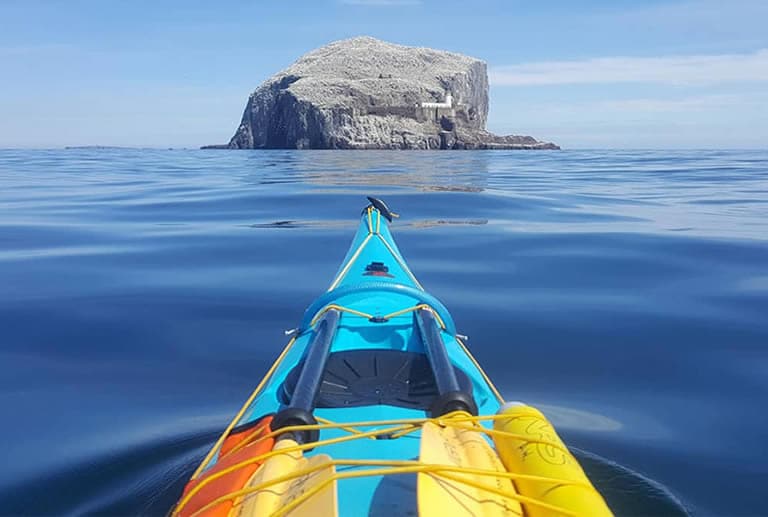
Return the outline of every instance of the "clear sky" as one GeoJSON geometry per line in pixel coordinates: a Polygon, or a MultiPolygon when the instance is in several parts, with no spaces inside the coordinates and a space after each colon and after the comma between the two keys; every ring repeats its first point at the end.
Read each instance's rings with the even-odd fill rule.
{"type": "Polygon", "coordinates": [[[490,130],[501,133],[528,134],[572,148],[643,148],[768,147],[768,0],[551,0],[544,2],[509,0],[452,1],[414,0],[182,0],[0,0],[0,147],[56,147],[68,145],[195,146],[228,141],[239,122],[248,95],[261,82],[309,50],[338,39],[365,34],[398,43],[452,50],[480,58],[488,62],[491,84],[490,130]]]}

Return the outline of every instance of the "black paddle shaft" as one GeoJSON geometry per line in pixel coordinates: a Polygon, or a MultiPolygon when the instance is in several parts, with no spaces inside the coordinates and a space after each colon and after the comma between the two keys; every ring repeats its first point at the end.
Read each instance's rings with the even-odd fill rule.
{"type": "Polygon", "coordinates": [[[318,324],[312,341],[308,348],[302,371],[292,395],[290,406],[308,411],[313,411],[316,397],[319,390],[332,342],[335,335],[340,315],[339,311],[334,308],[326,312],[318,324]]]}
{"type": "MultiPolygon", "coordinates": [[[[272,426],[274,430],[289,426],[306,425],[313,425],[317,423],[313,415],[314,406],[322,381],[331,346],[335,335],[340,317],[339,310],[331,309],[326,312],[316,326],[314,335],[308,346],[302,369],[293,391],[290,403],[275,415],[272,426]]],[[[317,441],[319,432],[313,431],[293,432],[298,442],[305,443],[317,441]]]]}
{"type": "Polygon", "coordinates": [[[453,411],[464,411],[477,416],[478,410],[472,394],[461,390],[453,367],[440,334],[440,330],[434,315],[429,309],[423,308],[416,311],[416,319],[423,344],[435,378],[438,394],[430,409],[431,417],[437,417],[453,411]]]}

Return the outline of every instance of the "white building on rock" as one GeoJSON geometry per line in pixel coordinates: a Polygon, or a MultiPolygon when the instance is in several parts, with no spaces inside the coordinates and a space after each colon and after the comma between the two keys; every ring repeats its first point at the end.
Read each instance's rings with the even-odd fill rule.
{"type": "Polygon", "coordinates": [[[446,93],[444,102],[422,102],[421,105],[422,108],[447,108],[449,109],[453,107],[453,98],[450,92],[446,93]]]}

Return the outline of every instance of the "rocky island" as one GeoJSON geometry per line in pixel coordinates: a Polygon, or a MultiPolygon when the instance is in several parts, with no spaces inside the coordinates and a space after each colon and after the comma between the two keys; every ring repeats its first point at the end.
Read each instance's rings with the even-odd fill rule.
{"type": "Polygon", "coordinates": [[[240,125],[228,144],[203,147],[233,149],[560,149],[555,144],[539,141],[529,136],[498,136],[485,130],[488,112],[488,80],[486,62],[456,53],[394,44],[368,37],[359,37],[335,42],[310,52],[259,86],[249,97],[240,125]]]}

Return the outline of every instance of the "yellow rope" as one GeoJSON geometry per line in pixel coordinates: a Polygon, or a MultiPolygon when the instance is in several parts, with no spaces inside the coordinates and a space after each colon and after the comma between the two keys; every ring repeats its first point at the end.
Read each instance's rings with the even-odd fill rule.
{"type": "MultiPolygon", "coordinates": [[[[287,432],[304,430],[339,429],[346,427],[367,427],[381,425],[397,425],[397,427],[381,429],[367,432],[361,432],[353,436],[321,441],[308,445],[304,445],[283,449],[279,452],[289,452],[302,451],[309,448],[352,440],[359,438],[393,433],[407,430],[412,432],[420,428],[413,425],[423,423],[426,419],[394,419],[392,420],[359,422],[344,424],[325,424],[290,426],[269,433],[260,437],[256,442],[268,439],[287,432]]],[[[207,484],[227,474],[250,464],[257,463],[274,455],[272,451],[264,454],[244,460],[205,478],[180,500],[174,510],[175,515],[184,507],[194,494],[207,484]]],[[[194,474],[192,479],[197,478],[194,474]]],[[[212,450],[216,449],[216,445],[212,450]]]]}
{"type": "Polygon", "coordinates": [[[565,447],[553,442],[547,440],[531,438],[527,436],[494,429],[480,428],[473,426],[455,425],[451,424],[451,426],[457,429],[469,430],[473,430],[481,432],[491,437],[496,436],[521,440],[530,443],[538,443],[544,445],[550,446],[560,451],[570,455],[570,451],[565,447]]]}
{"type": "Polygon", "coordinates": [[[471,353],[466,345],[462,342],[463,341],[456,336],[456,342],[460,345],[464,352],[473,364],[478,371],[480,372],[486,383],[494,394],[498,402],[503,405],[505,401],[502,396],[493,383],[490,378],[483,369],[478,362],[471,353]]]}
{"type": "MultiPolygon", "coordinates": [[[[476,429],[472,427],[467,427],[457,425],[466,422],[477,423],[485,421],[508,420],[523,418],[522,416],[495,415],[473,416],[463,412],[455,412],[433,419],[418,418],[412,419],[399,419],[355,422],[349,423],[336,423],[326,419],[318,418],[319,423],[312,425],[302,425],[290,426],[264,434],[250,443],[255,443],[272,438],[288,432],[330,429],[341,429],[354,434],[363,434],[370,438],[375,438],[379,435],[386,434],[393,438],[407,435],[420,428],[424,423],[429,421],[441,426],[451,426],[459,428],[476,429]],[[395,431],[387,428],[364,432],[354,428],[356,427],[370,427],[384,425],[397,425],[403,429],[395,431]]],[[[540,443],[544,445],[551,445],[563,449],[556,444],[546,440],[539,440],[523,435],[515,434],[504,431],[489,430],[479,426],[478,430],[490,436],[494,434],[510,438],[520,439],[533,443],[540,443]]],[[[325,441],[317,441],[314,446],[326,445],[325,441]]],[[[246,462],[239,466],[246,466],[246,462]]]]}
{"type": "Polygon", "coordinates": [[[394,460],[390,461],[380,460],[331,460],[316,465],[297,470],[287,474],[273,478],[256,486],[246,487],[221,496],[207,504],[191,515],[195,516],[222,502],[263,491],[272,486],[288,481],[304,477],[329,467],[343,466],[362,467],[389,467],[387,468],[373,468],[361,471],[337,473],[308,490],[273,514],[278,515],[286,514],[325,488],[328,484],[342,479],[412,473],[427,473],[528,504],[537,505],[549,510],[574,515],[566,510],[516,493],[511,493],[485,485],[463,477],[453,476],[449,473],[468,474],[518,480],[539,481],[562,485],[592,487],[585,482],[488,470],[446,465],[423,464],[414,460],[394,460]]]}
{"type": "MultiPolygon", "coordinates": [[[[268,427],[257,424],[257,428],[250,433],[228,451],[225,456],[227,456],[236,452],[250,444],[256,442],[252,442],[255,438],[264,433],[268,427]]],[[[255,441],[257,442],[262,440],[260,439],[255,441]]]]}
{"type": "MultiPolygon", "coordinates": [[[[321,309],[310,322],[310,326],[313,326],[328,311],[332,309],[347,313],[367,319],[372,319],[374,315],[360,311],[336,304],[329,304],[321,309]]],[[[426,304],[420,304],[415,306],[404,308],[385,315],[380,317],[384,320],[388,320],[392,318],[413,312],[422,309],[426,309],[430,310],[437,320],[441,328],[445,330],[446,327],[444,322],[438,313],[430,306],[426,304]]]]}
{"type": "Polygon", "coordinates": [[[350,259],[345,265],[343,269],[339,273],[332,283],[328,290],[329,292],[337,287],[337,286],[346,275],[349,270],[371,238],[372,238],[373,234],[369,233],[358,247],[350,259]]]}
{"type": "MultiPolygon", "coordinates": [[[[405,426],[402,425],[382,430],[374,430],[353,435],[324,440],[307,444],[302,444],[277,450],[270,451],[266,453],[246,459],[210,475],[203,479],[182,498],[174,509],[173,514],[177,514],[189,501],[198,492],[209,483],[243,467],[264,461],[275,455],[282,454],[288,454],[327,445],[331,445],[350,441],[371,436],[375,436],[403,430],[405,426]]],[[[311,426],[288,426],[279,430],[268,434],[260,438],[259,441],[269,438],[269,437],[297,430],[307,430],[317,428],[323,428],[323,425],[313,425],[311,426]]],[[[328,427],[340,428],[340,425],[332,425],[328,427]]]]}
{"type": "Polygon", "coordinates": [[[333,281],[328,289],[329,291],[333,291],[341,282],[347,274],[352,265],[363,250],[368,242],[374,234],[373,229],[373,223],[371,216],[372,208],[369,206],[367,210],[368,218],[368,233],[352,255],[339,273],[333,281]]]}
{"type": "Polygon", "coordinates": [[[381,234],[377,234],[380,239],[385,246],[393,257],[398,263],[403,270],[411,279],[419,289],[424,290],[423,286],[419,282],[409,268],[403,261],[398,254],[381,234]]]}
{"type": "MultiPolygon", "coordinates": [[[[344,424],[338,424],[330,420],[320,417],[315,416],[315,419],[321,424],[335,424],[339,425],[339,428],[352,434],[359,434],[363,432],[359,430],[344,424]]],[[[368,437],[371,439],[377,439],[374,437],[368,437]]]]}
{"type": "Polygon", "coordinates": [[[427,307],[424,303],[419,305],[395,311],[384,316],[382,316],[382,319],[388,320],[392,318],[413,312],[420,308],[427,307]]]}
{"type": "Polygon", "coordinates": [[[374,233],[373,229],[372,218],[372,207],[369,206],[367,209],[367,218],[368,222],[367,224],[369,233],[374,233]]]}
{"type": "Polygon", "coordinates": [[[406,273],[419,289],[424,290],[422,286],[406,264],[402,260],[399,255],[379,232],[380,228],[380,212],[376,211],[377,215],[376,229],[374,230],[372,215],[373,210],[370,206],[367,210],[367,219],[368,233],[363,241],[358,247],[334,280],[328,290],[331,291],[336,288],[346,275],[353,264],[369,241],[374,235],[378,237],[389,251],[392,256],[398,263],[401,268],[406,273]]]}
{"type": "MultiPolygon", "coordinates": [[[[382,469],[372,469],[361,472],[350,472],[338,473],[312,488],[304,493],[272,515],[280,515],[287,508],[288,511],[295,507],[294,502],[298,501],[299,504],[305,500],[306,494],[310,497],[335,480],[369,476],[417,472],[423,467],[415,465],[408,467],[398,467],[382,469]]],[[[268,487],[288,480],[300,477],[317,470],[317,466],[312,468],[298,470],[293,473],[275,478],[258,486],[252,487],[247,487],[224,495],[207,504],[197,511],[193,513],[191,517],[197,516],[215,505],[228,500],[263,490],[268,487]]],[[[324,463],[321,467],[328,467],[331,463],[324,463]]]]}
{"type": "MultiPolygon", "coordinates": [[[[488,486],[466,478],[438,472],[438,476],[447,479],[463,484],[471,486],[477,489],[486,491],[511,499],[524,503],[542,507],[561,515],[577,516],[576,513],[566,509],[516,493],[509,493],[500,489],[488,486]]],[[[559,484],[574,484],[576,483],[566,480],[549,480],[559,484]]]]}
{"type": "Polygon", "coordinates": [[[395,317],[422,309],[427,309],[434,315],[440,326],[444,331],[447,328],[437,311],[427,304],[418,304],[418,305],[399,310],[382,316],[383,319],[388,320],[395,317]]]}
{"type": "MultiPolygon", "coordinates": [[[[451,467],[440,465],[421,465],[395,467],[384,469],[372,469],[361,472],[351,472],[337,473],[319,483],[273,513],[273,517],[283,515],[288,513],[335,481],[345,479],[399,474],[418,473],[422,472],[458,482],[462,484],[499,495],[503,497],[540,506],[551,511],[558,512],[563,515],[575,516],[576,514],[567,510],[515,493],[511,493],[482,484],[466,478],[445,474],[441,471],[451,469],[451,467]]],[[[460,467],[453,467],[460,472],[467,472],[460,467]]],[[[485,474],[494,475],[496,471],[490,471],[485,474]]],[[[258,487],[249,487],[245,489],[240,492],[250,489],[258,487]]],[[[253,492],[261,490],[248,490],[253,492]]]]}
{"type": "Polygon", "coordinates": [[[342,312],[347,313],[367,319],[373,318],[373,315],[360,311],[335,304],[329,304],[317,313],[310,323],[310,327],[311,326],[315,325],[324,314],[330,310],[334,309],[342,312]]]}
{"type": "Polygon", "coordinates": [[[402,431],[395,432],[390,434],[390,439],[395,439],[407,435],[411,433],[415,430],[420,428],[420,426],[414,425],[412,425],[412,426],[402,431]]]}
{"type": "Polygon", "coordinates": [[[220,448],[224,441],[236,424],[242,417],[253,402],[284,358],[294,343],[296,338],[292,337],[288,342],[281,353],[258,385],[235,416],[201,463],[190,478],[195,480],[208,464],[217,450],[220,448]]]}
{"type": "MultiPolygon", "coordinates": [[[[269,452],[243,460],[211,475],[202,480],[181,499],[172,513],[177,514],[189,501],[193,496],[209,483],[243,467],[264,461],[278,454],[288,454],[350,441],[362,438],[374,438],[381,435],[387,435],[400,437],[420,429],[421,425],[431,422],[441,426],[451,426],[456,428],[474,430],[490,436],[500,436],[516,439],[530,443],[537,443],[550,446],[568,452],[560,444],[550,441],[504,431],[491,430],[476,424],[480,422],[512,418],[506,415],[473,416],[462,412],[456,412],[437,418],[405,419],[397,419],[377,421],[366,421],[340,424],[335,423],[289,426],[263,435],[257,441],[263,440],[293,431],[305,430],[339,429],[378,426],[394,426],[364,432],[359,430],[353,435],[321,440],[307,444],[302,444],[269,452]],[[458,425],[466,422],[473,423],[473,426],[458,425]]],[[[551,480],[555,483],[563,480],[551,480]]]]}

